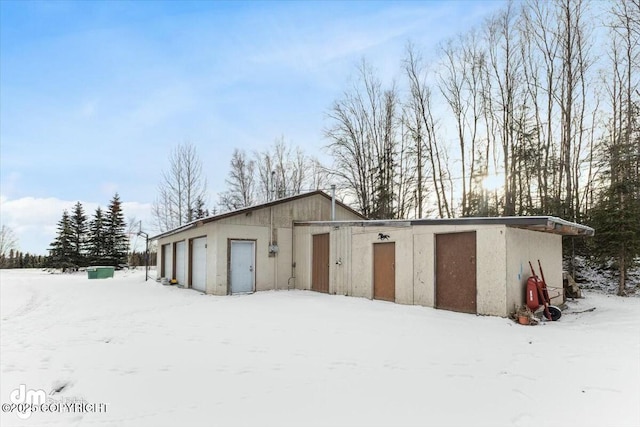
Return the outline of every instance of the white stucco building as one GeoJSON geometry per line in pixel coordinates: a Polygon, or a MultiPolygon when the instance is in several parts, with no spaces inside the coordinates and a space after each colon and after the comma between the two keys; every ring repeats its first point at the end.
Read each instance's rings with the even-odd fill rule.
{"type": "Polygon", "coordinates": [[[210,294],[221,295],[277,289],[299,289],[391,301],[483,315],[507,316],[523,303],[526,280],[531,274],[529,262],[533,264],[538,274],[538,260],[542,265],[547,283],[551,288],[552,303],[563,302],[562,283],[562,236],[590,236],[595,232],[591,228],[552,217],[512,217],[368,221],[346,205],[336,201],[332,220],[332,199],[324,193],[317,191],[203,219],[155,237],[159,245],[159,277],[176,279],[182,286],[210,294]]]}

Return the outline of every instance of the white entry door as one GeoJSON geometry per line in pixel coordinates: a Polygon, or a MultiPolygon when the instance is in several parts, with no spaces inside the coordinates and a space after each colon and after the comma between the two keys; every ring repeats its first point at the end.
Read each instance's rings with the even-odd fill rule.
{"type": "Polygon", "coordinates": [[[255,241],[250,241],[232,240],[230,254],[230,288],[232,294],[243,293],[250,293],[255,291],[255,241]]]}
{"type": "Polygon", "coordinates": [[[202,292],[206,292],[206,285],[207,255],[206,237],[193,239],[191,242],[191,287],[202,292]]]}
{"type": "Polygon", "coordinates": [[[176,277],[175,277],[180,285],[185,286],[186,284],[186,259],[185,242],[183,241],[181,242],[177,242],[175,246],[176,253],[175,268],[176,273],[176,277]]]}

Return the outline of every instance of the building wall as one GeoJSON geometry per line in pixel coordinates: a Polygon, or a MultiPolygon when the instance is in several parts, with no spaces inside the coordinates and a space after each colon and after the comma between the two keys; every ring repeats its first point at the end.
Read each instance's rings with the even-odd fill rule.
{"type": "Polygon", "coordinates": [[[435,244],[433,232],[425,232],[425,230],[417,230],[418,232],[413,235],[414,255],[413,288],[414,300],[414,304],[424,306],[431,307],[435,307],[435,289],[434,285],[435,271],[435,244]]]}
{"type": "Polygon", "coordinates": [[[477,308],[478,313],[504,316],[504,282],[505,272],[504,265],[505,243],[505,226],[501,225],[479,227],[475,225],[451,226],[413,226],[414,258],[414,304],[431,307],[435,307],[435,259],[436,235],[441,234],[476,231],[476,266],[477,308]]]}
{"type": "MultiPolygon", "coordinates": [[[[247,212],[210,222],[158,240],[159,246],[183,240],[187,242],[186,261],[188,282],[190,281],[189,272],[190,239],[207,236],[207,293],[221,295],[228,294],[228,252],[230,239],[254,240],[256,244],[256,290],[283,289],[311,289],[312,235],[323,233],[330,233],[329,293],[373,298],[373,244],[381,241],[378,233],[389,234],[388,242],[395,242],[396,254],[396,303],[421,305],[431,307],[435,306],[435,236],[440,233],[476,231],[476,243],[477,313],[507,317],[518,305],[524,304],[524,288],[530,273],[527,261],[532,260],[537,271],[537,259],[541,260],[548,285],[562,289],[562,236],[496,225],[411,225],[407,222],[398,222],[380,226],[336,225],[329,224],[293,226],[293,221],[329,221],[331,213],[331,201],[318,195],[247,212]],[[268,253],[270,240],[278,244],[278,252],[272,256],[268,253]]],[[[336,220],[359,220],[357,215],[336,205],[336,220]]],[[[557,304],[562,302],[561,294],[552,301],[557,304]]]]}
{"type": "Polygon", "coordinates": [[[506,244],[506,235],[508,228],[503,225],[480,227],[476,230],[477,247],[477,312],[480,314],[500,316],[506,316],[510,313],[505,310],[507,298],[506,293],[506,267],[505,263],[507,251],[506,244]]]}
{"type": "Polygon", "coordinates": [[[515,304],[524,302],[524,285],[529,275],[527,261],[541,259],[548,283],[561,283],[561,237],[552,234],[511,228],[498,224],[481,226],[475,225],[409,226],[383,226],[377,227],[312,225],[297,226],[294,232],[296,275],[296,289],[311,289],[312,238],[313,234],[330,233],[330,293],[368,298],[373,297],[373,244],[379,242],[378,233],[388,234],[390,242],[396,242],[396,302],[435,307],[435,236],[439,234],[472,231],[476,232],[476,263],[477,313],[486,315],[507,316],[512,312],[515,304]]]}
{"type": "Polygon", "coordinates": [[[559,305],[563,303],[562,266],[562,237],[558,235],[513,228],[507,228],[507,258],[506,267],[507,271],[506,280],[507,294],[506,305],[506,311],[511,314],[516,307],[525,304],[525,297],[526,281],[531,275],[529,263],[530,260],[538,276],[540,276],[538,260],[541,262],[548,287],[558,289],[549,289],[549,293],[552,298],[552,305],[559,305]]]}
{"type": "Polygon", "coordinates": [[[373,244],[381,242],[395,242],[395,298],[397,303],[413,304],[413,253],[412,230],[410,226],[385,226],[383,227],[352,227],[352,253],[355,257],[352,263],[351,276],[352,291],[351,295],[368,298],[373,298],[373,244]],[[383,240],[379,239],[379,233],[389,235],[388,239],[383,240]]]}
{"type": "MultiPolygon", "coordinates": [[[[293,220],[331,220],[331,201],[324,196],[316,195],[242,213],[199,225],[194,228],[158,239],[159,248],[164,244],[203,236],[207,236],[207,293],[217,295],[226,295],[228,291],[228,247],[230,239],[251,240],[256,241],[256,263],[255,268],[256,290],[285,289],[295,286],[295,270],[293,266],[293,220]],[[272,256],[269,255],[269,242],[276,243],[279,251],[272,256]]],[[[357,220],[361,219],[358,215],[336,204],[336,220],[357,220]]],[[[187,271],[187,284],[190,280],[188,270],[189,244],[185,252],[187,271]]]]}
{"type": "MultiPolygon", "coordinates": [[[[185,277],[188,284],[191,281],[189,265],[189,254],[191,250],[189,243],[190,240],[200,237],[207,237],[207,258],[209,258],[213,253],[211,248],[214,248],[215,236],[214,237],[207,227],[199,227],[162,239],[158,239],[158,247],[170,243],[172,256],[173,256],[174,244],[183,241],[186,243],[184,257],[185,255],[185,264],[186,272],[185,277]]],[[[207,269],[207,278],[211,277],[211,275],[215,275],[215,265],[213,270],[207,269]]],[[[162,261],[162,251],[158,251],[158,266],[162,261]]],[[[166,271],[165,275],[168,279],[172,279],[175,277],[168,277],[174,274],[170,271],[166,271]]],[[[161,274],[160,267],[157,270],[157,278],[160,279],[161,274]]],[[[185,282],[180,284],[186,286],[185,282]]]]}
{"type": "Polygon", "coordinates": [[[260,290],[264,287],[265,277],[272,278],[269,274],[272,270],[270,262],[266,259],[268,250],[269,238],[269,228],[264,226],[227,224],[216,222],[214,235],[216,236],[216,257],[208,257],[208,262],[211,262],[217,266],[215,278],[208,279],[208,285],[207,292],[216,295],[227,295],[229,292],[229,284],[228,269],[230,240],[246,240],[255,242],[255,283],[256,289],[260,290]]]}
{"type": "Polygon", "coordinates": [[[343,295],[352,295],[352,258],[350,255],[352,252],[352,241],[351,230],[347,227],[341,227],[343,228],[325,230],[328,232],[333,231],[330,235],[330,285],[329,293],[343,295]]]}
{"type": "MultiPolygon", "coordinates": [[[[312,260],[312,235],[318,234],[329,233],[333,228],[329,226],[310,226],[308,227],[295,227],[294,232],[294,251],[293,262],[295,263],[294,276],[295,289],[307,290],[311,290],[312,260]]],[[[343,253],[335,251],[331,248],[334,248],[333,236],[330,236],[330,279],[336,276],[335,263],[339,257],[343,257],[343,268],[340,269],[342,276],[346,270],[345,260],[350,253],[343,253]]],[[[335,283],[331,279],[329,293],[335,294],[335,283]]],[[[351,286],[343,281],[340,287],[351,286]]],[[[347,237],[350,239],[350,232],[347,237]]]]}

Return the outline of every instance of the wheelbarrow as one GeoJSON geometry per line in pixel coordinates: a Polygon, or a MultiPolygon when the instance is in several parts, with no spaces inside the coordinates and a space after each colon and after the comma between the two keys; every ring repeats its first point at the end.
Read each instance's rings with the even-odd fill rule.
{"type": "Polygon", "coordinates": [[[532,276],[527,280],[526,295],[526,305],[535,313],[542,305],[545,319],[555,321],[559,320],[562,314],[560,309],[558,307],[551,305],[550,297],[544,275],[541,265],[540,260],[538,260],[541,277],[537,276],[533,267],[530,261],[529,262],[532,276]]]}

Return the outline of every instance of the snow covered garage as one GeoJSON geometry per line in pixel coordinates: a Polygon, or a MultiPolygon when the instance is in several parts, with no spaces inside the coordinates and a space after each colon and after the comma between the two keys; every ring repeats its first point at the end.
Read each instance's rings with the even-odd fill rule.
{"type": "Polygon", "coordinates": [[[592,235],[594,229],[552,217],[500,217],[486,218],[433,219],[379,221],[338,221],[334,222],[296,221],[294,235],[296,274],[296,288],[313,290],[335,294],[356,296],[485,315],[508,316],[518,306],[524,303],[525,282],[530,275],[529,260],[537,267],[537,260],[541,261],[548,286],[560,288],[551,303],[562,303],[562,235],[592,235]]]}
{"type": "Polygon", "coordinates": [[[158,278],[177,279],[180,285],[210,294],[221,295],[276,289],[286,289],[294,287],[295,268],[293,264],[293,225],[295,220],[331,220],[333,215],[336,220],[362,220],[362,216],[347,206],[337,201],[333,204],[330,196],[320,190],[202,219],[151,238],[158,241],[158,278]]]}

